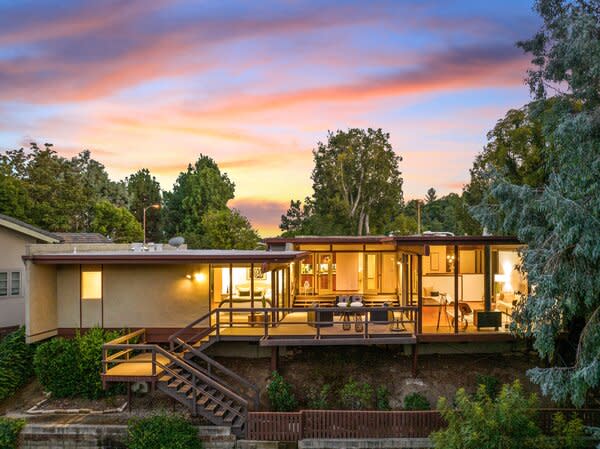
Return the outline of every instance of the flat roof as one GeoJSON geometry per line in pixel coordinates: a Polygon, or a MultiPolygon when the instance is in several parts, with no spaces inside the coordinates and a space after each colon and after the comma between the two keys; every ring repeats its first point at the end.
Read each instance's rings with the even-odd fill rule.
{"type": "Polygon", "coordinates": [[[376,236],[311,236],[281,237],[267,238],[263,241],[268,244],[280,244],[291,243],[300,244],[321,243],[325,244],[334,243],[362,244],[375,243],[392,243],[396,242],[398,245],[407,244],[496,244],[511,244],[516,245],[523,244],[515,236],[469,235],[461,235],[421,234],[419,235],[387,236],[382,235],[376,236]]]}
{"type": "Polygon", "coordinates": [[[290,263],[308,254],[302,251],[274,251],[252,250],[189,250],[140,251],[125,250],[103,251],[88,251],[75,253],[71,252],[54,252],[38,253],[22,258],[40,264],[73,264],[86,263],[123,264],[132,263],[137,264],[144,263],[237,263],[247,262],[290,263]]]}

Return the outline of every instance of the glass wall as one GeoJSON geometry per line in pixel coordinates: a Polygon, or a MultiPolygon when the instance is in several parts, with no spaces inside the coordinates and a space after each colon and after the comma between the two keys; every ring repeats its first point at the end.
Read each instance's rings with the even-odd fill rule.
{"type": "Polygon", "coordinates": [[[492,307],[510,316],[514,307],[523,297],[527,295],[528,288],[526,276],[520,271],[521,259],[517,248],[492,247],[492,271],[493,275],[492,280],[493,289],[492,294],[492,307]]]}
{"type": "Polygon", "coordinates": [[[460,295],[462,285],[460,277],[457,292],[455,278],[455,269],[457,262],[457,256],[454,246],[438,245],[429,247],[429,255],[422,255],[422,306],[422,333],[454,333],[455,317],[454,301],[457,293],[460,295]]]}

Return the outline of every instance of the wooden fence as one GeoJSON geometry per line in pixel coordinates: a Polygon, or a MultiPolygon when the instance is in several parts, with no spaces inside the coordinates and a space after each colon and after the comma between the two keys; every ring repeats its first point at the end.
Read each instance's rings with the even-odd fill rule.
{"type": "MultiPolygon", "coordinates": [[[[444,427],[446,423],[438,411],[359,411],[337,410],[308,410],[297,412],[249,412],[247,423],[247,438],[251,440],[274,441],[296,441],[304,439],[345,439],[368,438],[409,438],[428,437],[431,433],[444,427]]],[[[543,432],[550,432],[554,414],[560,412],[569,418],[576,414],[588,426],[600,426],[600,409],[575,410],[571,409],[539,409],[538,414],[538,421],[543,432]]]]}

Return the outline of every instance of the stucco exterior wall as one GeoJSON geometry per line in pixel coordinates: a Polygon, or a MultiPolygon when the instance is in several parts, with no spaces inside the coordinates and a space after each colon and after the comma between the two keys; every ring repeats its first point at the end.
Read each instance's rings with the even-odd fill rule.
{"type": "Polygon", "coordinates": [[[22,257],[25,253],[26,244],[35,243],[36,239],[5,228],[0,226],[0,271],[21,271],[22,275],[21,295],[12,297],[0,297],[0,328],[25,324],[25,287],[24,276],[25,266],[22,257]]]}
{"type": "Polygon", "coordinates": [[[57,334],[57,271],[55,266],[51,265],[36,265],[30,263],[26,275],[28,289],[26,307],[26,333],[28,342],[35,342],[57,334]]]}
{"type": "Polygon", "coordinates": [[[81,324],[80,320],[80,265],[58,265],[57,270],[57,293],[58,327],[67,329],[100,325],[107,328],[181,328],[209,311],[209,280],[208,265],[166,264],[146,264],[140,265],[117,264],[102,266],[103,288],[103,300],[81,300],[81,324]],[[203,280],[187,279],[186,274],[200,273],[204,275],[203,280]]]}

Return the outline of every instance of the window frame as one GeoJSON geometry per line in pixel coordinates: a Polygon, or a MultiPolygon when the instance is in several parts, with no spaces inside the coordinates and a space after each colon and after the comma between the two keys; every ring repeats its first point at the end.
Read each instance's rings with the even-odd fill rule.
{"type": "Polygon", "coordinates": [[[6,280],[7,286],[6,291],[6,295],[0,295],[0,300],[4,299],[13,298],[21,298],[24,296],[23,279],[23,269],[14,268],[12,269],[0,269],[0,273],[6,274],[6,280]],[[18,293],[14,294],[12,293],[13,289],[13,275],[18,272],[19,278],[18,282],[19,286],[18,293]]]}

